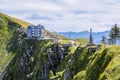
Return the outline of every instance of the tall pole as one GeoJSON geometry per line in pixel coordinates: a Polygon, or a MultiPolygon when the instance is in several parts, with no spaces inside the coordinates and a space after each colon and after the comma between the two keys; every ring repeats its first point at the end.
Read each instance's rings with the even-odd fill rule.
{"type": "Polygon", "coordinates": [[[92,32],[92,29],[90,27],[90,32],[89,43],[92,44],[93,44],[92,32]]]}

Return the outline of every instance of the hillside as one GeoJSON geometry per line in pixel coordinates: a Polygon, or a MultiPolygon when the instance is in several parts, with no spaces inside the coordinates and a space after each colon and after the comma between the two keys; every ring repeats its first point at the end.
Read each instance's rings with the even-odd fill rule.
{"type": "Polygon", "coordinates": [[[109,79],[115,80],[119,80],[120,77],[118,76],[120,75],[119,70],[119,52],[120,54],[119,46],[107,46],[106,49],[104,45],[101,45],[100,49],[96,52],[91,52],[87,51],[92,47],[82,47],[77,49],[71,46],[69,49],[68,55],[67,55],[61,59],[60,60],[57,56],[58,53],[54,52],[54,47],[51,46],[55,43],[53,41],[49,40],[41,41],[41,42],[34,40],[33,41],[29,40],[23,40],[20,45],[23,45],[23,47],[19,46],[15,53],[16,53],[16,55],[10,65],[7,73],[3,80],[5,80],[9,79],[10,80],[14,79],[21,80],[30,80],[28,79],[37,80],[111,80],[109,79]]]}
{"type": "Polygon", "coordinates": [[[3,16],[5,15],[0,15],[0,65],[0,80],[3,76],[3,80],[119,80],[120,78],[120,60],[119,62],[120,54],[120,46],[111,45],[99,45],[99,49],[98,47],[96,51],[96,46],[90,46],[86,47],[85,45],[86,45],[88,41],[87,39],[83,39],[69,40],[64,38],[60,38],[59,35],[55,36],[56,35],[52,33],[48,31],[48,32],[56,37],[58,36],[60,40],[50,40],[52,39],[43,40],[39,41],[35,39],[25,39],[25,33],[19,32],[18,28],[22,25],[22,24],[15,22],[9,17],[3,16]],[[79,45],[82,44],[83,46],[79,45]]]}
{"type": "Polygon", "coordinates": [[[23,33],[18,32],[17,28],[21,26],[20,24],[22,23],[20,23],[18,24],[5,16],[4,15],[0,13],[0,72],[1,72],[7,63],[14,55],[14,50],[17,46],[18,41],[21,36],[20,35],[20,34],[23,35],[23,33]]]}
{"type": "Polygon", "coordinates": [[[94,53],[85,53],[83,52],[80,56],[79,54],[79,59],[77,59],[82,66],[80,67],[79,68],[80,71],[74,76],[74,80],[80,80],[78,79],[83,80],[119,80],[120,77],[117,75],[120,75],[119,73],[117,73],[119,70],[117,66],[118,66],[120,65],[115,63],[116,61],[114,60],[118,60],[119,52],[118,48],[120,48],[119,46],[111,46],[106,48],[105,49],[103,45],[101,48],[101,49],[94,53]]]}
{"type": "MultiPolygon", "coordinates": [[[[18,47],[18,45],[25,36],[25,33],[19,32],[18,28],[22,26],[22,27],[27,28],[25,27],[29,25],[29,23],[22,21],[18,19],[14,18],[2,13],[0,13],[0,73],[2,73],[6,67],[6,65],[9,65],[10,61],[14,58],[16,54],[15,55],[16,50],[18,47]]],[[[53,36],[54,35],[59,38],[61,38],[61,36],[57,35],[57,36],[49,31],[46,30],[46,32],[47,32],[51,35],[53,36]]]]}
{"type": "Polygon", "coordinates": [[[8,15],[1,13],[0,12],[0,17],[3,17],[11,20],[11,21],[16,23],[20,25],[26,29],[29,24],[30,26],[30,23],[17,19],[8,15]]]}

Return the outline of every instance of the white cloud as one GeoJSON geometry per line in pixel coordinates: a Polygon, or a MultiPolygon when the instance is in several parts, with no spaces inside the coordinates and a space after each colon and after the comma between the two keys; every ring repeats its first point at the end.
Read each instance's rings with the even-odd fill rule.
{"type": "Polygon", "coordinates": [[[94,31],[102,31],[110,29],[112,25],[116,23],[120,24],[120,15],[119,17],[120,11],[119,12],[120,6],[120,0],[13,0],[9,1],[5,0],[1,0],[0,3],[0,11],[8,14],[15,17],[20,19],[25,20],[34,24],[43,24],[48,30],[55,31],[77,31],[77,32],[85,30],[89,30],[89,28],[93,28],[94,31]]]}

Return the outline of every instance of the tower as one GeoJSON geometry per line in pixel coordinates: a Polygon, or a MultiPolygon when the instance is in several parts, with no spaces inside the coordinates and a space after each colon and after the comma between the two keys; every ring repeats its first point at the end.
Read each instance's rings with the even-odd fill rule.
{"type": "Polygon", "coordinates": [[[93,40],[92,33],[92,29],[90,29],[90,35],[89,40],[89,44],[93,44],[93,40]]]}

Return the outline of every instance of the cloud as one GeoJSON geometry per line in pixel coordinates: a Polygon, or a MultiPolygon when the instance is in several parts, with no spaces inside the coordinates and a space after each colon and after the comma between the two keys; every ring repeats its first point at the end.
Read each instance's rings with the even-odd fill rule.
{"type": "Polygon", "coordinates": [[[115,5],[115,3],[106,1],[100,1],[104,4],[111,5],[115,5]]]}
{"type": "Polygon", "coordinates": [[[75,14],[99,14],[108,13],[105,11],[101,11],[97,10],[99,11],[95,10],[94,11],[90,10],[92,11],[82,10],[73,10],[71,11],[75,14]]]}
{"type": "Polygon", "coordinates": [[[120,15],[119,17],[120,11],[119,12],[120,6],[120,1],[118,0],[10,0],[12,1],[1,0],[0,3],[0,11],[7,14],[20,19],[25,20],[32,23],[33,24],[37,25],[38,24],[43,24],[48,30],[55,31],[74,31],[78,32],[80,31],[89,30],[89,28],[93,28],[94,31],[102,31],[110,29],[112,25],[113,25],[116,23],[120,24],[120,15]]]}
{"type": "Polygon", "coordinates": [[[37,14],[33,14],[28,18],[30,19],[35,20],[39,19],[37,20],[51,20],[53,19],[48,16],[49,17],[45,16],[44,16],[37,14]]]}

